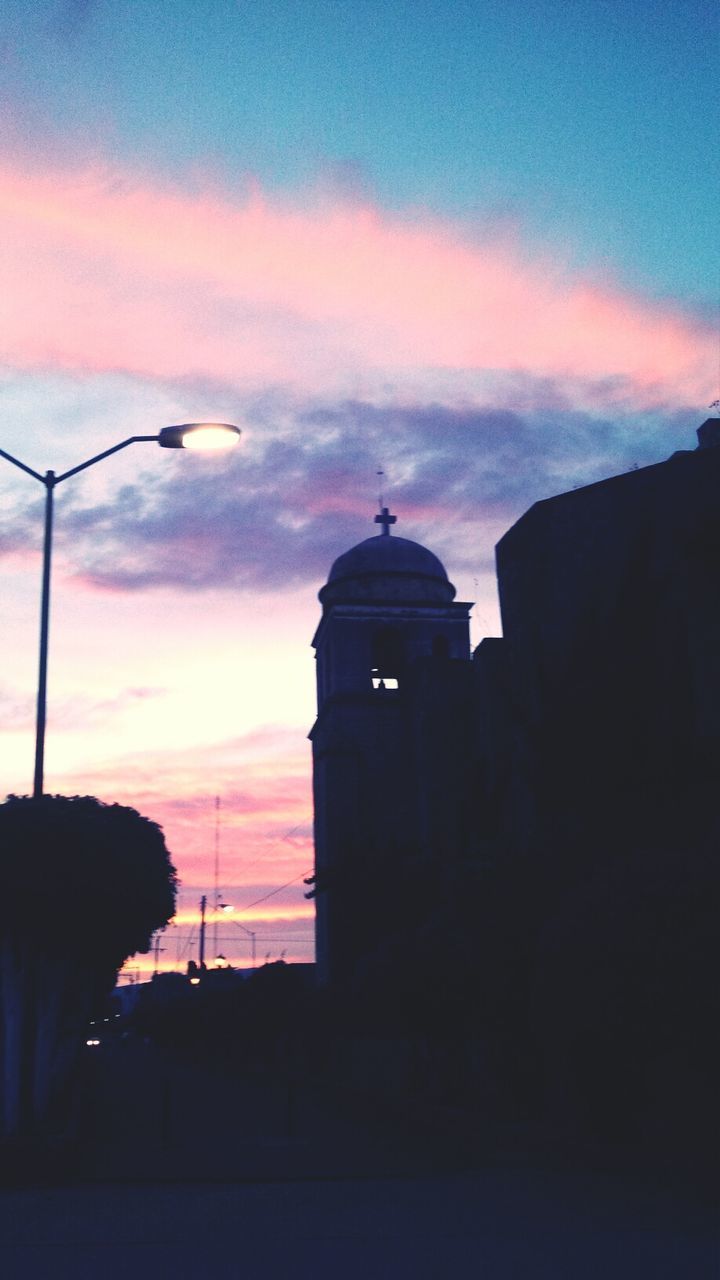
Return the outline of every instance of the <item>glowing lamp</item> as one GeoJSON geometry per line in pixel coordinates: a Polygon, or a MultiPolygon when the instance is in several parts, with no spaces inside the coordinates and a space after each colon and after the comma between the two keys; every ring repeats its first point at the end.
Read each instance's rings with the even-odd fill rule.
{"type": "Polygon", "coordinates": [[[216,451],[231,447],[238,443],[241,432],[239,428],[233,425],[224,423],[188,423],[162,428],[157,438],[161,447],[170,448],[184,448],[199,451],[216,451]]]}

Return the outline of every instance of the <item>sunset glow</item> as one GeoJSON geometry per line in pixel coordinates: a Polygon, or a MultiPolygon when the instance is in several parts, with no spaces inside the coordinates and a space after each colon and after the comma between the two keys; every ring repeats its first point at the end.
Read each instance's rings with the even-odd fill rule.
{"type": "MultiPolygon", "coordinates": [[[[309,732],[316,714],[312,638],[321,610],[316,596],[337,556],[372,533],[380,491],[399,519],[393,533],[428,544],[473,610],[473,644],[500,630],[492,548],[532,502],[695,446],[694,431],[720,392],[715,292],[715,142],[697,85],[714,83],[709,6],[696,0],[650,25],[635,11],[581,2],[564,10],[560,30],[554,6],[379,5],[271,5],[263,19],[223,0],[208,22],[182,0],[158,24],[154,6],[121,7],[10,0],[3,38],[3,136],[0,142],[0,385],[5,399],[0,446],[40,474],[67,469],[129,437],[193,428],[165,454],[151,444],[124,450],[56,490],[50,639],[46,790],[127,803],[162,825],[182,882],[177,917],[161,939],[158,968],[184,970],[197,951],[199,900],[220,892],[235,912],[206,926],[231,964],[248,966],[253,930],[258,958],[313,959],[313,904],[304,897],[313,859],[309,732]]],[[[41,486],[0,458],[0,564],[4,657],[0,693],[0,759],[4,793],[28,793],[32,778],[43,511],[41,486]]],[[[129,960],[124,977],[154,972],[153,953],[129,960]]]]}

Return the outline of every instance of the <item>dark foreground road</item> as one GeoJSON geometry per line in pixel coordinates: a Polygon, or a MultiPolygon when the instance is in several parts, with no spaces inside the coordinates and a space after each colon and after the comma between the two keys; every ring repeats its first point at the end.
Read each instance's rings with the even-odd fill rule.
{"type": "Polygon", "coordinates": [[[244,1280],[248,1277],[278,1280],[466,1280],[716,1280],[720,1272],[710,1209],[683,1207],[658,1195],[623,1192],[606,1182],[506,1169],[493,1172],[436,1176],[246,1183],[99,1185],[5,1191],[0,1198],[0,1274],[4,1280],[144,1280],[206,1280],[244,1280]]]}
{"type": "Polygon", "coordinates": [[[477,1162],[459,1160],[420,1129],[410,1143],[347,1099],[330,1099],[325,1090],[259,1073],[247,1077],[171,1060],[142,1043],[124,1042],[96,1058],[85,1087],[86,1148],[72,1167],[58,1154],[46,1187],[26,1151],[26,1180],[12,1178],[20,1166],[11,1160],[0,1200],[0,1280],[250,1280],[514,1280],[719,1280],[720,1267],[713,1237],[714,1216],[706,1192],[693,1195],[676,1169],[671,1191],[662,1180],[575,1171],[544,1157],[521,1158],[477,1145],[477,1162]]]}

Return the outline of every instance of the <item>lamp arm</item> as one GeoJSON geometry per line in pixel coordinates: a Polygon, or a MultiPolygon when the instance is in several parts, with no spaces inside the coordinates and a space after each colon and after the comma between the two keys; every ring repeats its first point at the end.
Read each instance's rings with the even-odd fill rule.
{"type": "Polygon", "coordinates": [[[0,456],[4,458],[17,467],[37,479],[45,485],[45,478],[40,474],[4,450],[0,448],[0,456]]]}
{"type": "MultiPolygon", "coordinates": [[[[55,484],[85,469],[136,442],[149,442],[158,440],[160,436],[156,435],[138,435],[130,437],[116,445],[92,457],[86,461],[66,471],[55,478],[55,484]]],[[[25,471],[30,469],[24,466],[25,471]]],[[[18,463],[19,467],[24,465],[18,463]]],[[[9,457],[6,453],[4,456],[9,457]]]]}
{"type": "Polygon", "coordinates": [[[243,925],[237,921],[231,921],[231,923],[245,932],[248,936],[255,937],[255,932],[247,928],[243,925]]]}

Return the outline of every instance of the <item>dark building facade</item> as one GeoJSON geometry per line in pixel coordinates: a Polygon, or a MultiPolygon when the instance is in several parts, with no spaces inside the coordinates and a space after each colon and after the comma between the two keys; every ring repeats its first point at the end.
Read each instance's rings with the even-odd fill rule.
{"type": "Polygon", "coordinates": [[[458,907],[477,896],[476,944],[482,932],[508,942],[500,958],[486,953],[483,973],[501,986],[526,1029],[536,1020],[540,1060],[557,1055],[569,1034],[593,1060],[611,1059],[609,1021],[597,1022],[597,1008],[610,1009],[629,1040],[648,1017],[653,1025],[649,1094],[677,1070],[677,1053],[690,1054],[707,993],[720,822],[717,797],[720,769],[720,420],[709,420],[698,432],[699,446],[661,462],[536,504],[500,539],[496,558],[504,638],[485,640],[469,655],[467,604],[457,604],[444,568],[429,550],[384,530],[338,558],[320,595],[324,612],[314,640],[318,669],[318,718],[311,735],[314,752],[318,970],[322,982],[352,982],[369,954],[382,954],[383,933],[404,936],[412,922],[382,908],[385,874],[396,865],[409,885],[430,859],[448,868],[458,907]],[[525,972],[511,992],[505,977],[517,962],[525,972]]]}
{"type": "Polygon", "coordinates": [[[503,628],[504,726],[509,735],[503,744],[485,738],[484,755],[500,769],[518,801],[516,818],[525,818],[523,830],[506,815],[499,820],[507,835],[506,856],[535,849],[550,876],[555,862],[564,883],[576,865],[583,874],[627,842],[632,827],[635,840],[669,838],[668,822],[687,826],[689,796],[697,817],[705,795],[715,787],[720,763],[720,447],[720,424],[712,421],[699,430],[700,446],[657,464],[535,504],[497,544],[497,566],[503,628]]]}

